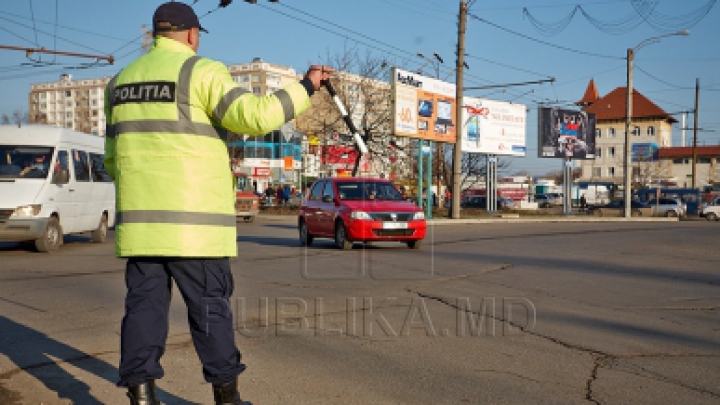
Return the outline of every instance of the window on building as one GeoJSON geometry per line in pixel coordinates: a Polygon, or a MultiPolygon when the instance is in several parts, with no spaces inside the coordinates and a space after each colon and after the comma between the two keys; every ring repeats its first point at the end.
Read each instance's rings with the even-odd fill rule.
{"type": "Polygon", "coordinates": [[[596,151],[596,157],[598,158],[602,158],[602,148],[598,147],[596,151]]]}
{"type": "Polygon", "coordinates": [[[252,82],[255,83],[260,82],[260,76],[258,75],[252,75],[252,82]]]}
{"type": "Polygon", "coordinates": [[[607,133],[608,133],[608,137],[611,138],[615,137],[615,129],[613,128],[608,128],[607,133]]]}
{"type": "Polygon", "coordinates": [[[710,164],[711,162],[711,158],[707,157],[698,157],[697,162],[699,164],[710,164]]]}
{"type": "Polygon", "coordinates": [[[72,118],[73,116],[73,112],[69,111],[71,112],[66,112],[66,118],[72,118]]]}
{"type": "Polygon", "coordinates": [[[602,168],[601,168],[597,167],[599,168],[594,168],[592,169],[592,173],[593,177],[602,177],[602,168]]]}
{"type": "Polygon", "coordinates": [[[641,127],[635,126],[634,125],[632,132],[633,136],[640,136],[641,133],[640,128],[641,127]]]}
{"type": "Polygon", "coordinates": [[[607,171],[609,177],[614,177],[615,175],[615,168],[613,167],[609,167],[608,166],[607,171]]]}
{"type": "Polygon", "coordinates": [[[602,134],[602,130],[601,129],[597,129],[595,130],[596,136],[596,138],[601,138],[602,134]]]}
{"type": "Polygon", "coordinates": [[[67,101],[65,105],[66,105],[66,107],[72,108],[73,106],[73,102],[71,101],[67,101]]]}
{"type": "Polygon", "coordinates": [[[648,126],[646,130],[647,135],[650,136],[655,136],[655,130],[654,126],[648,126]]]}
{"type": "Polygon", "coordinates": [[[72,97],[72,92],[71,90],[67,90],[66,92],[65,90],[65,96],[68,97],[72,97]]]}
{"type": "Polygon", "coordinates": [[[252,91],[253,93],[258,95],[261,94],[261,87],[257,86],[254,86],[252,89],[252,91]]]}
{"type": "Polygon", "coordinates": [[[607,148],[607,154],[609,158],[614,158],[615,156],[615,147],[613,146],[607,148]]]}

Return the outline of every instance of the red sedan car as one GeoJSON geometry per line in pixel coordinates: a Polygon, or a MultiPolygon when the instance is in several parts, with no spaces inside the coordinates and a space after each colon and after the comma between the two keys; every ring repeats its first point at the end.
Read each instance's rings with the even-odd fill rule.
{"type": "Polygon", "coordinates": [[[333,238],[337,248],[350,249],[354,242],[395,241],[406,243],[409,248],[418,249],[426,234],[426,223],[424,215],[420,208],[404,199],[392,183],[383,179],[353,178],[326,178],[317,180],[312,186],[300,208],[298,220],[298,227],[301,246],[310,246],[315,238],[333,238]]]}

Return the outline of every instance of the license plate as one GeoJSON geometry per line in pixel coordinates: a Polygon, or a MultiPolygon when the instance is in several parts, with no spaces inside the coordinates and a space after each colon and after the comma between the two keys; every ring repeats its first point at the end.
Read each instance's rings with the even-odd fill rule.
{"type": "Polygon", "coordinates": [[[406,222],[383,222],[382,227],[384,229],[405,229],[408,227],[406,222]]]}

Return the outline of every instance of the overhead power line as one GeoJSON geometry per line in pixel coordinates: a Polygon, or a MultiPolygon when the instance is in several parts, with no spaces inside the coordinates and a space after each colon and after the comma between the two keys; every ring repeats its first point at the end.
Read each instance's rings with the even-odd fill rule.
{"type": "Polygon", "coordinates": [[[711,11],[717,0],[709,0],[703,5],[692,11],[683,15],[668,15],[657,11],[660,1],[629,0],[632,9],[629,14],[612,21],[603,20],[595,17],[581,5],[575,5],[569,14],[556,21],[544,22],[532,15],[527,7],[523,8],[523,14],[538,32],[548,35],[555,35],[563,31],[570,23],[578,13],[599,30],[609,34],[616,35],[625,34],[644,24],[648,25],[657,31],[663,33],[671,32],[691,27],[697,24],[711,11]]]}
{"type": "Polygon", "coordinates": [[[575,54],[581,54],[596,57],[610,59],[616,59],[620,60],[626,58],[615,56],[598,54],[581,50],[573,49],[559,45],[554,44],[541,40],[537,39],[521,33],[511,30],[489,21],[481,18],[473,14],[468,15],[474,19],[483,23],[487,24],[496,28],[531,41],[535,42],[558,49],[574,53],[575,54]]]}

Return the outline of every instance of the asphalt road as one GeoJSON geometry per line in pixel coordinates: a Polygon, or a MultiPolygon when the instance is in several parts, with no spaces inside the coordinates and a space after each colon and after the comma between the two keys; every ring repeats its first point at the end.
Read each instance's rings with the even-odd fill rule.
{"type": "MultiPolygon", "coordinates": [[[[292,219],[259,219],[253,224],[238,223],[238,259],[232,259],[236,290],[233,298],[238,342],[249,368],[240,378],[242,395],[256,404],[590,404],[720,404],[720,283],[720,224],[702,221],[585,223],[581,222],[496,223],[434,226],[421,250],[411,250],[400,244],[376,244],[343,252],[332,247],[331,241],[317,240],[311,248],[300,248],[292,219]]],[[[69,238],[55,254],[38,254],[23,245],[0,243],[0,404],[128,404],[123,390],[116,387],[120,322],[124,298],[123,261],[114,258],[112,242],[98,246],[81,236],[69,238]]],[[[174,294],[167,351],[163,359],[166,375],[159,383],[161,400],[167,404],[212,404],[210,388],[204,381],[190,340],[180,294],[174,294]]]]}

